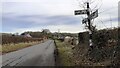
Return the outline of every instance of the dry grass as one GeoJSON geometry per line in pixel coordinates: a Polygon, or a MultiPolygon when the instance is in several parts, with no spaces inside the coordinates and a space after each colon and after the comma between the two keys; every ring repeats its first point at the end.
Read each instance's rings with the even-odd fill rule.
{"type": "Polygon", "coordinates": [[[28,43],[24,43],[12,44],[6,44],[1,46],[0,48],[0,52],[2,52],[2,54],[8,53],[14,51],[28,47],[36,44],[39,44],[41,42],[30,42],[28,43]]]}

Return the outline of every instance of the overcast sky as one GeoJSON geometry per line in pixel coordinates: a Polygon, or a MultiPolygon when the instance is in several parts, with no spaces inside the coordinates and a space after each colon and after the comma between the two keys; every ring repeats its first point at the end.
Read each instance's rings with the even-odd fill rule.
{"type": "MultiPolygon", "coordinates": [[[[2,32],[13,33],[17,33],[15,32],[21,33],[25,31],[40,31],[43,29],[50,29],[51,32],[57,32],[59,28],[60,30],[60,32],[67,32],[76,33],[80,32],[85,31],[84,25],[81,23],[82,19],[83,18],[87,16],[85,15],[80,16],[75,16],[74,14],[74,10],[80,10],[85,9],[81,6],[83,6],[83,1],[85,1],[86,0],[81,1],[83,0],[2,0],[2,11],[0,11],[0,16],[2,16],[2,30],[0,30],[2,32]]],[[[90,7],[91,7],[92,10],[95,11],[95,9],[99,8],[99,17],[94,20],[94,25],[96,25],[98,29],[100,29],[105,28],[118,26],[118,0],[94,0],[90,7]],[[100,22],[102,21],[103,23],[100,22]],[[95,7],[97,8],[94,8],[95,7]]]]}

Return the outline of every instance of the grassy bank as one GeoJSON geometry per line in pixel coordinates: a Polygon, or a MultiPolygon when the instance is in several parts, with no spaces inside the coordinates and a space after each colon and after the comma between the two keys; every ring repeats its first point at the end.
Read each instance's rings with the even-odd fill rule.
{"type": "Polygon", "coordinates": [[[56,44],[58,48],[58,54],[59,52],[58,56],[58,60],[57,58],[58,62],[58,64],[57,62],[58,66],[74,66],[74,62],[72,61],[74,61],[73,54],[72,45],[69,44],[64,42],[56,41],[56,44]]]}
{"type": "Polygon", "coordinates": [[[24,43],[12,44],[5,44],[0,47],[0,52],[3,54],[7,53],[21,49],[31,46],[37,44],[41,43],[39,42],[30,42],[28,43],[24,43]]]}

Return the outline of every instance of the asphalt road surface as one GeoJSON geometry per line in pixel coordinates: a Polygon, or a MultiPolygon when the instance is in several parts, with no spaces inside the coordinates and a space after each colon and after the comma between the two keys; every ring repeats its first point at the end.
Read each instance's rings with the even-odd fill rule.
{"type": "Polygon", "coordinates": [[[17,51],[13,52],[3,55],[2,56],[2,66],[55,66],[55,60],[54,53],[55,45],[53,40],[49,40],[45,42],[40,44],[25,48],[17,51]]]}

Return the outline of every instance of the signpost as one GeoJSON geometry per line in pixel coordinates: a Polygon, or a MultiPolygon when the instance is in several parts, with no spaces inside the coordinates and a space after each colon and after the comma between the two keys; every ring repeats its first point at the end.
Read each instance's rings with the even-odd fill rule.
{"type": "Polygon", "coordinates": [[[87,10],[76,10],[75,13],[75,15],[86,14],[87,14],[87,10]]]}
{"type": "Polygon", "coordinates": [[[89,45],[92,49],[93,48],[92,37],[92,31],[93,31],[92,27],[91,20],[96,18],[97,16],[98,18],[98,9],[94,12],[90,14],[89,8],[90,10],[89,3],[88,1],[87,3],[87,9],[85,10],[77,10],[75,11],[75,15],[78,15],[87,14],[88,17],[83,19],[82,22],[83,24],[88,24],[88,26],[87,26],[89,30],[89,36],[90,34],[89,41],[89,45]],[[87,23],[87,22],[88,22],[89,23],[87,23]]]}
{"type": "Polygon", "coordinates": [[[86,24],[88,22],[88,18],[84,18],[82,21],[82,24],[86,24]]]}
{"type": "Polygon", "coordinates": [[[88,23],[88,19],[89,18],[91,20],[96,18],[97,16],[98,18],[98,10],[96,10],[96,11],[92,13],[92,14],[87,18],[85,18],[82,20],[82,24],[86,24],[87,21],[88,23]]]}
{"type": "Polygon", "coordinates": [[[97,16],[98,18],[98,10],[97,10],[91,14],[89,18],[91,19],[91,20],[96,18],[97,16]]]}

